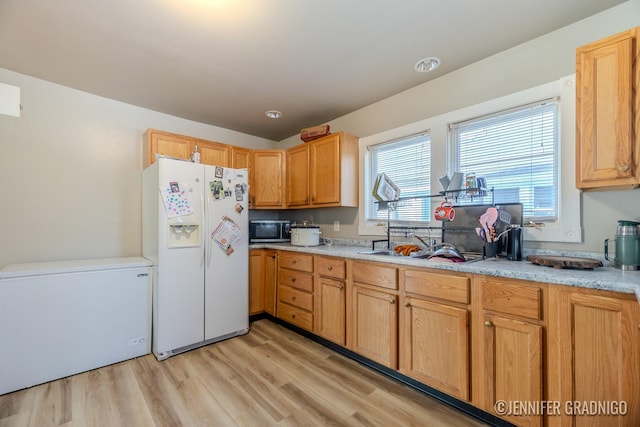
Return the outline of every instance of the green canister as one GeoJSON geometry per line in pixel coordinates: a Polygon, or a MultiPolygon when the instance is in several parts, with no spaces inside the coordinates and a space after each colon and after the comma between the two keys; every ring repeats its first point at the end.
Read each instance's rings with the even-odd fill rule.
{"type": "MultiPolygon", "coordinates": [[[[615,238],[615,250],[614,267],[625,270],[636,270],[640,269],[640,223],[635,221],[619,220],[615,238]]],[[[608,252],[608,244],[610,239],[605,239],[604,244],[604,251],[605,259],[609,261],[608,252]]]]}

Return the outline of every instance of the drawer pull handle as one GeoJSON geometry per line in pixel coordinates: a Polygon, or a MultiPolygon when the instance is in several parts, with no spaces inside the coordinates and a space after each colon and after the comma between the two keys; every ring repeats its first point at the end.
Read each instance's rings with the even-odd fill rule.
{"type": "Polygon", "coordinates": [[[328,266],[327,270],[328,269],[330,272],[332,270],[332,266],[328,266]]]}
{"type": "Polygon", "coordinates": [[[490,321],[488,320],[484,322],[485,326],[489,327],[493,327],[495,325],[490,321]]]}

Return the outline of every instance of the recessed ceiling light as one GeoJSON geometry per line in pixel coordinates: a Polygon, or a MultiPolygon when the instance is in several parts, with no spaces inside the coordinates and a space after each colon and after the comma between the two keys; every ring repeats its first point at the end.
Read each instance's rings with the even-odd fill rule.
{"type": "Polygon", "coordinates": [[[274,119],[278,119],[282,117],[283,115],[280,111],[274,110],[269,110],[265,112],[265,115],[269,118],[274,119]]]}
{"type": "Polygon", "coordinates": [[[432,71],[439,67],[440,63],[440,59],[433,57],[430,57],[419,60],[415,65],[414,68],[416,72],[424,73],[432,71]]]}

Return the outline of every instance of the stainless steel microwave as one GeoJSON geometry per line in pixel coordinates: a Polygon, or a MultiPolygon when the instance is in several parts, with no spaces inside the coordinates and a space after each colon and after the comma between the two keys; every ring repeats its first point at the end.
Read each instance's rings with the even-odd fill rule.
{"type": "Polygon", "coordinates": [[[249,224],[249,235],[250,243],[288,242],[291,240],[290,231],[290,220],[251,220],[249,224]]]}

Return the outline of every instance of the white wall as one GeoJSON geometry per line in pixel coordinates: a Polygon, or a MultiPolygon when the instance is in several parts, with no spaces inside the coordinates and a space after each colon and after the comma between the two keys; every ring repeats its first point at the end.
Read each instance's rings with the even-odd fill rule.
{"type": "MultiPolygon", "coordinates": [[[[329,122],[333,131],[343,130],[361,137],[367,137],[421,121],[433,117],[551,82],[575,73],[575,49],[580,46],[627,29],[640,25],[640,0],[632,0],[623,4],[561,29],[502,52],[461,69],[341,117],[329,122]]],[[[593,192],[582,193],[583,242],[578,244],[540,243],[528,243],[528,247],[598,252],[602,251],[603,239],[614,236],[617,219],[640,219],[640,190],[593,192]]],[[[317,212],[314,218],[321,226],[324,236],[338,237],[332,230],[333,220],[340,217],[354,217],[351,213],[344,215],[340,212],[326,209],[317,212]]],[[[300,144],[299,136],[295,135],[279,143],[282,148],[300,144]]],[[[358,223],[344,227],[354,234],[339,237],[357,238],[358,223]]],[[[563,159],[567,168],[576,159],[563,159]]],[[[444,151],[444,147],[434,147],[435,150],[444,151]]]]}
{"type": "Polygon", "coordinates": [[[141,252],[141,197],[142,137],[147,128],[154,128],[251,148],[272,148],[274,142],[225,129],[185,120],[92,95],[6,70],[0,68],[0,82],[20,87],[22,110],[20,119],[0,114],[0,221],[2,232],[0,236],[0,268],[9,263],[49,260],[128,256],[139,256],[141,252]]]}

